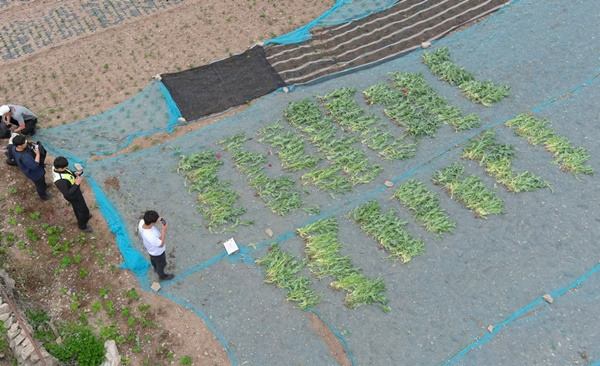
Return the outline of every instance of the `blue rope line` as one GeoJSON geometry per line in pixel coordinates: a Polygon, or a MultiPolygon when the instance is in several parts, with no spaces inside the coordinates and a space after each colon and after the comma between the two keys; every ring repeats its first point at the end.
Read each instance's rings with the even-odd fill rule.
{"type": "MultiPolygon", "coordinates": [[[[531,312],[537,308],[547,308],[550,306],[542,297],[538,297],[532,302],[516,312],[504,321],[496,325],[491,333],[487,333],[482,336],[478,336],[472,343],[458,352],[448,360],[443,362],[443,365],[450,365],[452,364],[464,356],[476,347],[480,346],[492,340],[495,335],[503,328],[513,322],[518,320],[523,316],[531,312]]],[[[572,283],[570,286],[549,292],[553,299],[557,299],[561,297],[573,288],[581,286],[584,281],[591,275],[600,270],[600,264],[596,264],[592,269],[572,283]]]]}

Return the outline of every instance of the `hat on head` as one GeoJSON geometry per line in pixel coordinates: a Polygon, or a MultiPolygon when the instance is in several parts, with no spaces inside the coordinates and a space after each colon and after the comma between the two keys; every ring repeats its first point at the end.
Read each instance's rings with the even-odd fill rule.
{"type": "Polygon", "coordinates": [[[1,106],[0,107],[0,116],[1,116],[10,111],[10,107],[7,105],[3,105],[1,106]]]}

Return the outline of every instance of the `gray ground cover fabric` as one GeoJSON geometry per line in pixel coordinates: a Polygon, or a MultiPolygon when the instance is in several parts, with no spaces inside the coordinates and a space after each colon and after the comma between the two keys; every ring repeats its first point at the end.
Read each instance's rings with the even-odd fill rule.
{"type": "MultiPolygon", "coordinates": [[[[506,214],[479,220],[428,180],[435,171],[460,159],[460,150],[449,151],[419,170],[415,168],[476,133],[472,131],[456,133],[444,125],[435,139],[423,139],[416,157],[404,162],[387,163],[368,152],[369,157],[386,168],[376,182],[356,187],[352,193],[334,198],[309,187],[302,199],[322,207],[320,216],[297,211],[282,218],[270,212],[232,165],[229,153],[221,151],[215,141],[244,130],[252,138],[245,146],[252,151],[266,153],[269,145],[259,143],[255,131],[280,119],[289,102],[353,85],[360,91],[384,79],[389,71],[422,72],[438,93],[468,113],[477,112],[488,127],[539,107],[598,75],[598,38],[595,31],[599,18],[600,3],[591,0],[570,2],[556,1],[520,1],[478,25],[437,42],[434,47],[449,46],[453,60],[480,78],[511,86],[511,96],[491,108],[472,104],[462,97],[459,90],[437,80],[420,62],[420,51],[375,67],[309,86],[296,88],[291,94],[275,93],[262,99],[245,112],[164,145],[138,152],[89,164],[92,175],[123,215],[134,244],[136,223],[144,209],[155,208],[169,220],[169,270],[183,277],[160,290],[205,314],[214,331],[221,337],[235,364],[331,364],[332,358],[307,321],[308,315],[285,302],[285,292],[263,283],[263,278],[250,262],[265,255],[270,240],[263,232],[267,226],[283,238],[282,248],[301,256],[302,240],[292,236],[294,229],[321,217],[338,216],[343,250],[368,277],[383,276],[392,311],[386,315],[376,306],[362,306],[351,311],[342,305],[343,293],[327,290],[328,279],[313,282],[313,289],[324,292],[324,299],[315,309],[336,331],[343,332],[355,365],[431,365],[450,361],[466,365],[501,364],[516,352],[525,361],[551,360],[551,364],[564,364],[578,349],[588,347],[595,332],[586,331],[572,338],[577,345],[553,359],[548,353],[557,351],[542,345],[555,335],[557,323],[576,334],[575,326],[564,324],[577,316],[557,300],[562,317],[545,318],[546,311],[506,328],[490,341],[465,357],[451,358],[473,342],[491,324],[499,324],[546,292],[568,286],[595,266],[600,258],[597,176],[578,179],[550,164],[551,155],[541,147],[532,146],[505,127],[497,129],[498,140],[516,145],[518,157],[513,165],[517,171],[530,170],[548,181],[553,188],[513,195],[497,184],[474,162],[464,161],[468,172],[480,176],[491,190],[495,187],[505,203],[506,214]],[[241,196],[240,205],[248,210],[244,217],[256,220],[253,226],[239,228],[236,234],[209,235],[195,209],[195,196],[185,191],[183,176],[175,173],[179,152],[185,154],[205,148],[221,153],[225,163],[219,178],[233,181],[233,186],[241,196]],[[372,197],[378,200],[385,209],[396,208],[399,216],[411,222],[406,228],[426,242],[427,252],[406,264],[394,262],[344,214],[372,197]],[[458,224],[455,232],[438,239],[413,222],[412,215],[395,200],[388,200],[393,192],[382,185],[388,179],[400,184],[408,177],[419,179],[440,195],[442,206],[458,224]],[[244,256],[230,260],[219,257],[224,250],[220,243],[232,236],[242,245],[244,256]],[[511,346],[512,338],[527,337],[528,331],[535,335],[521,351],[511,346]],[[119,190],[105,183],[118,176],[119,190]],[[257,251],[248,245],[258,243],[257,251]]],[[[539,110],[538,116],[548,118],[551,127],[591,153],[590,165],[598,172],[598,82],[539,110]]],[[[594,294],[584,286],[576,295],[585,300],[565,300],[583,308],[594,294]]],[[[274,167],[264,167],[269,176],[288,174],[281,171],[275,155],[268,156],[274,167]]],[[[598,360],[600,355],[589,350],[588,355],[598,360]]],[[[598,315],[586,307],[591,320],[598,315]]],[[[300,173],[294,175],[299,190],[300,173]]]]}

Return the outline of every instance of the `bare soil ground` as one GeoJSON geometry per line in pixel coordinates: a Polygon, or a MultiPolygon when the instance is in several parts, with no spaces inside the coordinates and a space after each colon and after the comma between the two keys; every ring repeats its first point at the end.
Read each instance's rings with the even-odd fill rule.
{"type": "MultiPolygon", "coordinates": [[[[56,321],[85,319],[100,331],[108,332],[112,323],[125,339],[118,348],[125,361],[133,365],[159,365],[176,363],[183,355],[190,355],[194,365],[228,365],[230,361],[221,345],[197,315],[161,296],[141,291],[132,273],[118,268],[122,258],[88,187],[84,184],[85,197],[94,215],[90,223],[95,232],[83,235],[78,231],[72,210],[54,187],[48,191],[56,197],[45,202],[38,199],[32,183],[15,167],[3,166],[0,170],[0,243],[3,266],[17,282],[22,308],[43,309],[56,321]],[[50,235],[48,227],[63,226],[58,245],[70,244],[63,250],[47,245],[50,235]]],[[[118,25],[39,48],[33,53],[0,63],[0,103],[25,105],[39,115],[41,129],[68,123],[105,111],[129,98],[147,85],[154,74],[172,72],[204,64],[243,51],[255,43],[292,30],[317,17],[334,3],[312,0],[290,1],[256,0],[234,1],[191,0],[159,10],[152,14],[129,19],[118,25]]],[[[45,16],[56,2],[50,1],[17,2],[8,9],[14,18],[35,19],[45,16]]],[[[209,120],[180,127],[174,135],[159,135],[152,138],[169,139],[215,121],[209,120]]],[[[79,0],[63,0],[61,6],[80,4],[79,0]]],[[[142,141],[137,144],[142,148],[150,145],[142,141]]],[[[46,181],[51,180],[48,167],[46,181]]]]}

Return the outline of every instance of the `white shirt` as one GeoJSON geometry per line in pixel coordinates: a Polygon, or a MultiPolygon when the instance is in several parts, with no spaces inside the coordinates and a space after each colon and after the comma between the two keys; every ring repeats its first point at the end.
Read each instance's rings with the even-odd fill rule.
{"type": "Polygon", "coordinates": [[[144,222],[142,218],[138,225],[138,231],[141,237],[142,237],[143,243],[148,253],[152,256],[158,256],[162,254],[165,250],[165,246],[160,247],[161,243],[161,234],[159,230],[154,226],[152,228],[148,229],[143,228],[144,222]]]}

